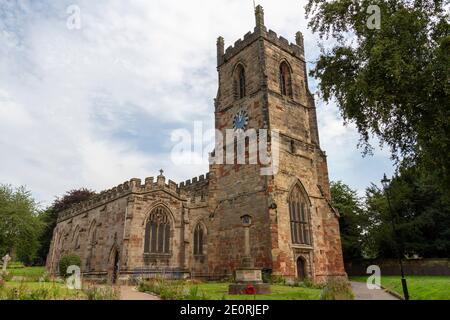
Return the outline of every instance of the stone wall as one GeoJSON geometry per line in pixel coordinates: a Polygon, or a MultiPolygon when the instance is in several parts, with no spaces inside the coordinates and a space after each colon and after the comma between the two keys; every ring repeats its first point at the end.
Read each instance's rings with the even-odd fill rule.
{"type": "MultiPolygon", "coordinates": [[[[404,271],[406,276],[411,275],[450,276],[450,259],[433,259],[412,259],[411,260],[405,259],[403,261],[404,271]]],[[[345,265],[345,269],[349,276],[369,276],[366,271],[368,266],[375,265],[379,266],[381,270],[381,276],[386,275],[400,275],[400,269],[398,260],[392,259],[388,259],[386,260],[366,260],[358,262],[347,262],[345,265]]]]}

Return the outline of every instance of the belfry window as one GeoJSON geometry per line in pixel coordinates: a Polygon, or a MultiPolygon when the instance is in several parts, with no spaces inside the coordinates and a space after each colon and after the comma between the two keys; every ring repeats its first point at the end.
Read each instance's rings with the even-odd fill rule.
{"type": "Polygon", "coordinates": [[[162,207],[158,207],[153,210],[150,215],[146,225],[145,234],[144,252],[149,253],[170,254],[170,228],[169,215],[166,209],[162,207]]]}
{"type": "Polygon", "coordinates": [[[244,67],[240,64],[239,64],[235,71],[234,90],[236,100],[237,99],[241,99],[245,97],[246,95],[246,78],[245,71],[244,67]]]}
{"type": "Polygon", "coordinates": [[[280,90],[282,95],[292,97],[292,84],[291,73],[290,68],[286,62],[282,62],[280,66],[280,90]]]}
{"type": "Polygon", "coordinates": [[[292,243],[297,244],[311,245],[310,225],[309,216],[309,202],[306,197],[307,197],[300,186],[296,185],[292,191],[289,200],[289,206],[291,227],[292,243]]]}
{"type": "Polygon", "coordinates": [[[204,238],[204,232],[203,228],[201,224],[199,224],[195,227],[194,234],[194,255],[202,255],[204,254],[203,250],[204,238]]]}

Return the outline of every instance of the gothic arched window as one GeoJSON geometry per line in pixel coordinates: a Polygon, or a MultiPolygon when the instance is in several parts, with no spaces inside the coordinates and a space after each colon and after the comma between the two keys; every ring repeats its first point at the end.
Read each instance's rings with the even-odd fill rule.
{"type": "Polygon", "coordinates": [[[170,227],[169,214],[165,208],[161,207],[156,207],[151,213],[147,222],[145,232],[144,252],[149,253],[170,254],[170,227]]]}
{"type": "Polygon", "coordinates": [[[203,255],[204,235],[204,231],[202,226],[200,223],[195,227],[194,232],[194,255],[203,255]]]}
{"type": "Polygon", "coordinates": [[[236,99],[241,99],[246,96],[246,78],[245,71],[244,67],[240,64],[236,68],[235,72],[234,89],[236,99]]]}
{"type": "Polygon", "coordinates": [[[280,66],[280,88],[281,94],[287,96],[292,97],[292,87],[291,70],[289,66],[286,62],[283,61],[280,66]]]}
{"type": "Polygon", "coordinates": [[[91,246],[95,246],[97,243],[97,228],[95,220],[94,223],[92,225],[91,229],[90,244],[91,246]]]}
{"type": "Polygon", "coordinates": [[[311,245],[310,225],[309,216],[309,202],[307,196],[299,185],[296,185],[293,189],[289,197],[289,202],[290,220],[291,226],[292,244],[298,244],[311,245]]]}
{"type": "Polygon", "coordinates": [[[79,232],[76,234],[74,247],[75,249],[76,250],[80,248],[80,234],[79,232]]]}

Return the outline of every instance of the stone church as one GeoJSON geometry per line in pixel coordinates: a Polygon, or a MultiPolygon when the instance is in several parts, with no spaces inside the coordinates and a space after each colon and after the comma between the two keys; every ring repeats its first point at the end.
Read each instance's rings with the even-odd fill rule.
{"type": "Polygon", "coordinates": [[[279,170],[272,175],[260,175],[261,164],[211,164],[207,174],[179,183],[166,179],[163,172],[155,178],[133,179],[60,212],[47,259],[47,269],[53,273],[58,272],[58,262],[63,255],[73,253],[81,257],[82,262],[81,271],[84,278],[95,280],[124,281],[161,274],[175,278],[196,277],[208,279],[229,278],[242,262],[244,239],[241,216],[251,215],[250,250],[255,265],[266,273],[291,278],[309,278],[319,283],[330,277],[345,277],[339,229],[339,214],[330,204],[330,193],[326,154],[320,147],[314,96],[309,92],[302,32],[297,32],[295,45],[265,27],[263,7],[258,6],[255,11],[256,27],[225,50],[223,37],[219,37],[217,43],[217,66],[219,82],[218,94],[215,100],[215,126],[217,130],[261,128],[279,130],[279,170]]]}

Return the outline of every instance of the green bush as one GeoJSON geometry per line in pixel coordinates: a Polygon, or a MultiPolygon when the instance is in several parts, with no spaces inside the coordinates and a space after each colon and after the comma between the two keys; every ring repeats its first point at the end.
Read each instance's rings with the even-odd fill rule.
{"type": "Polygon", "coordinates": [[[184,295],[183,299],[186,300],[208,300],[208,298],[204,292],[200,292],[199,288],[198,286],[194,286],[189,288],[188,292],[184,295]]]}
{"type": "Polygon", "coordinates": [[[268,283],[273,284],[277,284],[284,285],[286,284],[286,280],[283,276],[279,275],[270,275],[270,277],[268,279],[268,283]]]}
{"type": "Polygon", "coordinates": [[[0,279],[6,282],[12,280],[13,274],[9,272],[5,271],[7,272],[0,271],[0,279]]]}
{"type": "Polygon", "coordinates": [[[335,278],[337,279],[332,279],[328,280],[326,284],[321,293],[321,300],[354,300],[354,295],[351,289],[350,283],[345,279],[335,278]]]}
{"type": "Polygon", "coordinates": [[[164,278],[156,278],[145,281],[141,281],[138,286],[138,291],[150,293],[157,295],[164,300],[208,300],[208,297],[204,293],[199,290],[198,286],[187,287],[189,282],[181,281],[168,280],[164,278]]]}
{"type": "Polygon", "coordinates": [[[118,290],[110,286],[92,286],[85,289],[83,289],[83,291],[86,296],[88,300],[118,300],[120,295],[118,290]]]}
{"type": "Polygon", "coordinates": [[[81,265],[81,261],[80,257],[74,254],[69,254],[62,257],[59,262],[59,270],[60,276],[65,277],[71,276],[69,275],[71,274],[67,274],[67,269],[71,266],[75,265],[80,267],[81,265]]]}

